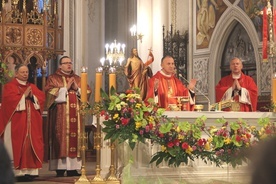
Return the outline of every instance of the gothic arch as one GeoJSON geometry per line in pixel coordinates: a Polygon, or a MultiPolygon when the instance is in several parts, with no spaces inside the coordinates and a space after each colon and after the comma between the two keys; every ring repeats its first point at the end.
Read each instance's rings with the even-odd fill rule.
{"type": "MultiPolygon", "coordinates": [[[[260,62],[261,58],[260,55],[260,51],[262,47],[261,43],[258,39],[258,35],[252,22],[246,14],[240,8],[236,6],[232,6],[227,9],[217,24],[210,42],[209,72],[216,75],[209,75],[209,87],[208,91],[214,91],[216,85],[221,77],[220,66],[224,49],[229,36],[231,32],[237,23],[239,23],[245,28],[252,43],[254,50],[254,54],[256,59],[256,63],[257,73],[260,68],[260,62]]],[[[215,94],[210,95],[211,101],[215,101],[215,94]]],[[[257,75],[257,86],[259,82],[259,75],[257,75]]]]}
{"type": "Polygon", "coordinates": [[[32,57],[36,58],[37,63],[37,67],[42,67],[44,65],[44,61],[45,61],[42,55],[34,53],[33,53],[29,55],[28,55],[26,59],[25,58],[25,63],[28,64],[31,60],[32,57]]]}
{"type": "Polygon", "coordinates": [[[23,59],[21,54],[20,56],[17,52],[11,51],[9,53],[4,56],[3,60],[6,64],[8,62],[8,58],[10,57],[14,57],[15,59],[15,63],[23,63],[24,59],[23,59]]]}

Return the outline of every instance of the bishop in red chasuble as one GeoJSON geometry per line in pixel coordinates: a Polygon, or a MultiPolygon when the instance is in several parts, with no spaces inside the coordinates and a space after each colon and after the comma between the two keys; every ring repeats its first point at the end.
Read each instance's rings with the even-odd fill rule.
{"type": "Polygon", "coordinates": [[[13,164],[15,176],[19,177],[23,177],[27,176],[32,178],[38,176],[38,169],[43,167],[42,166],[44,150],[43,146],[42,119],[42,115],[45,98],[45,94],[41,91],[33,84],[27,82],[28,76],[28,67],[21,64],[15,67],[15,78],[10,82],[4,85],[3,95],[2,99],[0,125],[1,123],[0,136],[4,139],[4,143],[6,147],[13,164]]]}
{"type": "Polygon", "coordinates": [[[146,101],[151,98],[153,98],[155,102],[159,104],[159,106],[166,109],[167,110],[171,110],[170,105],[174,104],[177,105],[179,104],[177,96],[178,97],[187,97],[189,100],[182,109],[183,110],[191,111],[194,110],[195,98],[195,94],[193,91],[194,85],[195,87],[196,80],[191,80],[191,81],[188,88],[185,87],[179,79],[175,77],[175,70],[174,59],[170,56],[166,56],[162,58],[161,63],[162,70],[157,72],[153,77],[149,79],[149,88],[147,96],[146,101]]]}
{"type": "MultiPolygon", "coordinates": [[[[238,102],[240,105],[240,111],[248,112],[249,111],[256,111],[257,105],[258,91],[257,86],[254,81],[251,77],[246,75],[242,72],[242,68],[243,66],[241,60],[238,58],[233,58],[230,63],[231,74],[227,76],[226,76],[220,80],[216,87],[216,102],[225,101],[229,100],[232,101],[238,102]]],[[[225,109],[227,111],[231,109],[225,109]]]]}

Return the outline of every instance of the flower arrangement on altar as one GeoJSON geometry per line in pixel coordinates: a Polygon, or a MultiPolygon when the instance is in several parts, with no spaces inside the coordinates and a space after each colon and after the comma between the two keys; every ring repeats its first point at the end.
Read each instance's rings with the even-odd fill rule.
{"type": "Polygon", "coordinates": [[[177,167],[182,163],[187,164],[189,159],[193,160],[196,158],[201,158],[206,164],[207,161],[214,162],[218,166],[220,165],[220,161],[215,157],[210,147],[210,143],[207,139],[202,137],[202,132],[205,128],[205,123],[206,117],[205,116],[198,118],[194,123],[184,122],[180,122],[176,119],[172,120],[164,117],[160,124],[157,125],[156,130],[152,135],[151,138],[154,142],[161,145],[161,150],[153,155],[150,163],[156,162],[156,165],[158,165],[163,161],[167,161],[169,165],[173,165],[177,167]]]}
{"type": "Polygon", "coordinates": [[[140,96],[138,92],[134,90],[129,90],[125,93],[117,94],[114,88],[111,88],[111,93],[110,98],[105,92],[101,91],[104,110],[100,114],[105,117],[105,121],[102,123],[106,126],[101,130],[106,133],[105,139],[111,139],[112,142],[116,140],[120,143],[126,141],[127,141],[131,149],[134,149],[136,142],[145,142],[145,139],[149,139],[156,126],[156,124],[163,113],[166,109],[157,108],[156,104],[152,103],[149,105],[145,105],[140,96]]]}
{"type": "Polygon", "coordinates": [[[206,117],[204,116],[197,118],[196,121],[191,123],[186,121],[181,122],[176,118],[174,119],[168,118],[163,114],[165,109],[156,107],[158,106],[150,100],[148,105],[143,102],[139,94],[139,91],[129,90],[125,93],[117,94],[113,87],[110,97],[101,89],[102,103],[100,114],[104,117],[104,128],[101,130],[106,133],[105,140],[110,139],[112,143],[117,140],[118,143],[127,142],[132,150],[139,141],[144,143],[146,139],[150,140],[152,144],[156,144],[160,145],[160,150],[153,155],[150,162],[158,165],[164,161],[171,165],[177,167],[182,163],[187,164],[189,160],[200,159],[206,163],[208,162],[215,163],[217,167],[225,164],[229,164],[235,167],[248,160],[248,156],[246,152],[265,139],[276,135],[276,128],[274,122],[270,122],[269,118],[263,118],[258,121],[258,126],[251,126],[245,121],[239,119],[235,122],[229,122],[223,118],[216,121],[219,126],[212,126],[208,127],[205,125],[206,117]]]}
{"type": "Polygon", "coordinates": [[[221,124],[220,128],[215,127],[217,126],[212,126],[207,129],[210,139],[210,144],[212,145],[212,149],[216,157],[222,162],[233,165],[231,167],[235,167],[242,164],[242,162],[247,162],[247,157],[245,153],[247,149],[255,145],[258,141],[254,135],[255,131],[256,131],[255,127],[249,126],[246,122],[241,119],[239,119],[235,122],[230,123],[224,119],[217,119],[217,123],[221,124]]]}

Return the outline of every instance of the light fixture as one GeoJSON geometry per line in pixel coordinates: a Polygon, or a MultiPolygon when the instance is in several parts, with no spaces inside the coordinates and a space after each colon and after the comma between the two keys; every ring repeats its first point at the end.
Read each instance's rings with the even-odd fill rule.
{"type": "Polygon", "coordinates": [[[122,68],[122,64],[125,59],[125,44],[117,43],[115,39],[114,42],[110,44],[105,44],[105,51],[106,57],[104,57],[100,59],[101,65],[105,71],[110,71],[108,70],[112,67],[118,68],[122,68]]]}
{"type": "Polygon", "coordinates": [[[138,34],[137,35],[137,30],[136,25],[133,25],[130,29],[131,37],[132,35],[133,39],[141,40],[140,41],[140,43],[142,43],[142,39],[144,35],[140,33],[138,34]]]}

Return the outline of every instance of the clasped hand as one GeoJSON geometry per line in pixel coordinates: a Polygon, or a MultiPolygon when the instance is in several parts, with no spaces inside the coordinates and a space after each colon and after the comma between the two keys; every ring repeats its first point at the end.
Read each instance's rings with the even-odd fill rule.
{"type": "Polygon", "coordinates": [[[78,90],[78,86],[75,80],[76,79],[72,77],[68,80],[67,85],[67,90],[69,90],[71,88],[76,91],[78,90]]]}
{"type": "Polygon", "coordinates": [[[24,93],[25,97],[26,98],[30,97],[31,99],[33,96],[32,90],[30,85],[25,91],[24,93]]]}
{"type": "Polygon", "coordinates": [[[241,87],[239,83],[238,79],[234,79],[234,81],[232,85],[232,89],[235,90],[240,90],[241,88],[241,87]]]}

